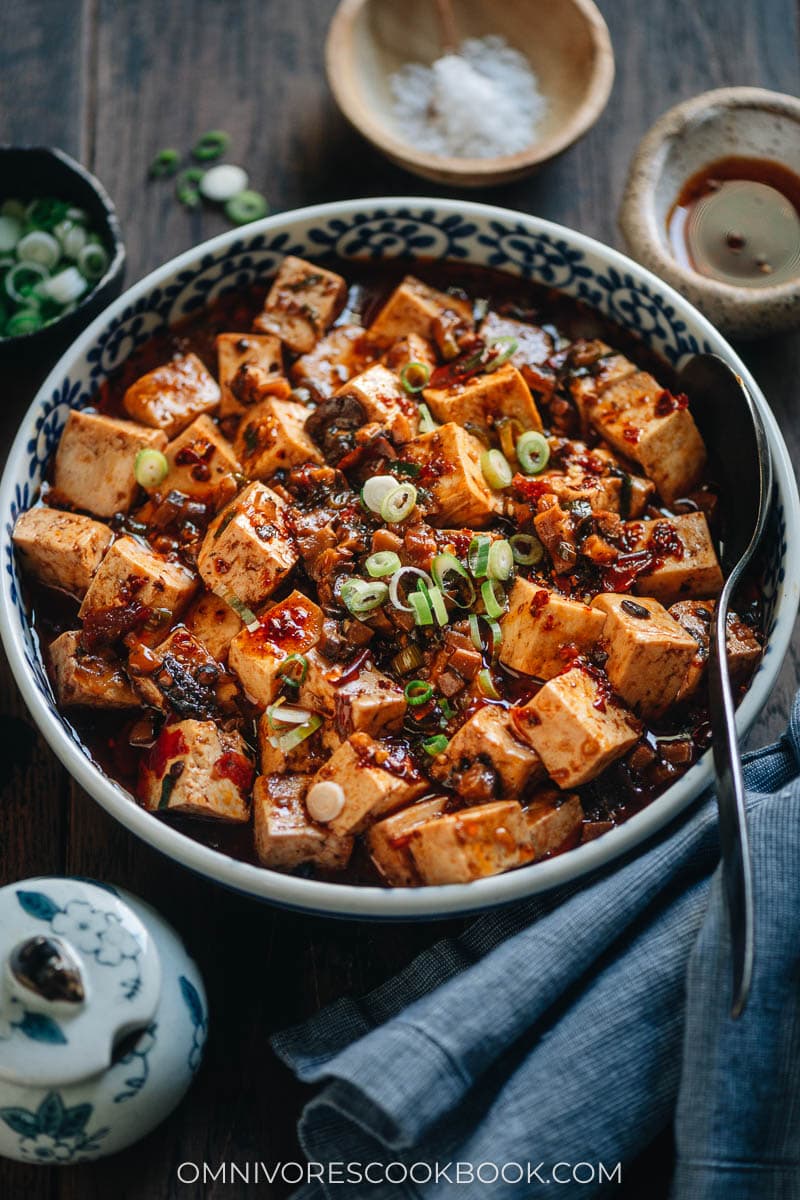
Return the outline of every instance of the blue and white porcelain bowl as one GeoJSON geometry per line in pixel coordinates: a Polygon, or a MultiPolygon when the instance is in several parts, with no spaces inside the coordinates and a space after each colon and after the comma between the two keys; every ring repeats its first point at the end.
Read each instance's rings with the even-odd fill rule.
{"type": "Polygon", "coordinates": [[[21,425],[0,488],[2,580],[0,591],[0,629],[16,680],[42,733],[77,781],[124,826],[179,863],[244,893],[290,907],[339,916],[389,918],[431,918],[495,906],[567,882],[622,855],[660,829],[699,796],[714,778],[709,753],[649,807],[606,835],[554,859],[471,884],[409,889],[385,889],[322,882],[277,873],[243,862],[200,844],[141,809],[127,792],[96,765],[65,717],[58,711],[21,598],[11,536],[16,515],[31,504],[70,410],[90,403],[99,384],[156,331],[230,291],[272,274],[286,253],[321,259],[327,255],[378,260],[398,257],[448,259],[498,268],[578,297],[638,336],[673,365],[698,350],[717,353],[728,361],[752,389],[766,426],[775,463],[776,497],[765,572],[768,644],[764,658],[736,717],[742,734],[752,725],[770,695],[791,637],[800,591],[800,501],[788,452],[769,406],[741,360],[707,320],[673,289],[625,256],[577,232],[531,216],[465,201],[392,198],[341,202],[281,214],[222,235],[175,258],[132,287],[93,322],[51,372],[21,425]]]}

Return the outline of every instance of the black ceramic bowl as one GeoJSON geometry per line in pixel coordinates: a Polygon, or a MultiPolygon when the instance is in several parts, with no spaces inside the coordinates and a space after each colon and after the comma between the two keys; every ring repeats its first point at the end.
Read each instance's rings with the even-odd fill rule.
{"type": "Polygon", "coordinates": [[[0,201],[12,197],[25,200],[49,195],[70,202],[89,213],[91,226],[99,235],[109,254],[109,263],[105,273],[69,313],[33,332],[9,338],[0,338],[0,360],[22,359],[30,355],[56,358],[85,326],[122,292],[125,268],[125,250],[115,209],[103,186],[92,174],[61,150],[44,147],[0,146],[0,177],[4,182],[0,191],[0,201]]]}

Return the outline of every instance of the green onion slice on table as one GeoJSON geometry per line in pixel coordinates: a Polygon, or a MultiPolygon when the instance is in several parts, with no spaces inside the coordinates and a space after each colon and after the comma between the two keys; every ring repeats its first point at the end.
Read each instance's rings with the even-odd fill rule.
{"type": "Polygon", "coordinates": [[[224,210],[229,219],[235,224],[242,225],[258,220],[266,216],[269,211],[269,205],[266,198],[261,194],[253,190],[245,189],[228,199],[224,206],[224,210]]]}
{"type": "Polygon", "coordinates": [[[151,163],[149,170],[149,176],[154,179],[159,178],[165,178],[175,174],[180,164],[180,154],[173,148],[162,148],[155,156],[151,163]]]}
{"type": "Polygon", "coordinates": [[[222,130],[211,130],[202,134],[195,143],[191,152],[193,157],[199,161],[212,161],[222,156],[228,148],[230,141],[230,135],[222,130]]]}

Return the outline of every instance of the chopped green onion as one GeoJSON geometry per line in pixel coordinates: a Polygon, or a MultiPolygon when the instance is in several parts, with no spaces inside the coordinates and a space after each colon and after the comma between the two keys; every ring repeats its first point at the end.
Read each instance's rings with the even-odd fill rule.
{"type": "Polygon", "coordinates": [[[419,475],[421,470],[420,466],[416,463],[399,460],[395,460],[392,464],[392,469],[398,474],[407,475],[413,478],[419,475]]]}
{"type": "Polygon", "coordinates": [[[432,415],[428,406],[424,403],[419,403],[418,407],[419,417],[419,430],[420,434],[424,434],[432,432],[439,427],[432,415]]]}
{"type": "Polygon", "coordinates": [[[491,618],[499,618],[506,609],[506,596],[499,581],[492,579],[488,579],[481,585],[481,594],[487,616],[491,618]]]}
{"type": "Polygon", "coordinates": [[[512,336],[502,336],[495,339],[492,344],[492,348],[499,347],[500,349],[499,353],[491,357],[484,367],[485,372],[493,372],[506,363],[516,352],[518,348],[518,341],[512,336]]]}
{"type": "Polygon", "coordinates": [[[15,337],[35,332],[44,325],[40,314],[34,309],[20,309],[8,319],[5,329],[5,335],[9,337],[15,337]]]}
{"type": "Polygon", "coordinates": [[[384,603],[390,593],[386,584],[377,580],[369,581],[358,579],[349,580],[342,586],[340,594],[343,602],[351,613],[358,616],[372,611],[384,603]]]}
{"type": "Polygon", "coordinates": [[[433,686],[423,680],[416,679],[409,682],[404,689],[404,694],[407,701],[410,706],[415,707],[425,704],[433,695],[433,686]]]}
{"type": "Polygon", "coordinates": [[[204,133],[200,136],[191,151],[193,157],[199,161],[211,161],[222,156],[228,148],[230,137],[227,132],[220,130],[212,130],[204,133]]]}
{"type": "Polygon", "coordinates": [[[480,629],[480,621],[484,620],[488,627],[491,637],[490,652],[493,659],[497,657],[502,640],[502,629],[496,620],[488,616],[471,614],[469,618],[470,635],[474,646],[479,652],[483,653],[483,644],[480,629]]]}
{"type": "Polygon", "coordinates": [[[20,304],[26,304],[35,288],[44,281],[48,281],[48,271],[38,263],[19,263],[7,271],[4,280],[4,288],[11,299],[20,304]]]}
{"type": "Polygon", "coordinates": [[[407,605],[402,602],[399,589],[402,577],[415,576],[425,585],[426,589],[432,584],[431,577],[425,572],[418,568],[407,566],[396,571],[389,582],[389,598],[393,606],[402,611],[409,612],[415,611],[412,605],[407,605]]]}
{"type": "Polygon", "coordinates": [[[512,536],[509,541],[515,561],[520,564],[525,565],[535,564],[543,558],[544,548],[536,535],[519,533],[512,536]]]}
{"type": "Polygon", "coordinates": [[[507,580],[513,572],[514,561],[513,552],[509,542],[504,539],[500,539],[493,542],[489,550],[487,568],[487,574],[490,579],[507,580]]]}
{"type": "Polygon", "coordinates": [[[13,216],[3,214],[0,218],[0,253],[6,253],[15,249],[21,239],[23,226],[20,220],[13,216]]]}
{"type": "Polygon", "coordinates": [[[254,612],[232,592],[227,592],[223,597],[226,602],[240,618],[245,625],[248,631],[252,632],[259,627],[260,623],[254,612]]]}
{"type": "Polygon", "coordinates": [[[417,500],[417,490],[412,483],[403,483],[398,486],[383,499],[380,508],[380,515],[388,523],[399,523],[408,517],[415,507],[417,500]]]}
{"type": "Polygon", "coordinates": [[[86,225],[89,221],[88,213],[82,208],[74,206],[69,206],[64,214],[64,218],[73,222],[86,225]]]}
{"type": "Polygon", "coordinates": [[[434,615],[439,626],[442,627],[447,624],[449,620],[449,616],[440,587],[434,586],[429,589],[428,598],[434,615]]]}
{"type": "Polygon", "coordinates": [[[363,486],[361,492],[361,500],[367,508],[374,513],[378,514],[384,499],[398,487],[398,481],[391,475],[377,475],[368,479],[363,486]]]}
{"type": "Polygon", "coordinates": [[[307,709],[285,703],[283,698],[280,699],[267,707],[266,712],[270,727],[277,730],[283,725],[301,725],[307,722],[312,715],[307,709]]]}
{"type": "Polygon", "coordinates": [[[0,206],[0,216],[5,217],[12,217],[22,224],[26,219],[26,206],[21,200],[10,198],[2,202],[0,206]]]}
{"type": "Polygon", "coordinates": [[[509,486],[513,477],[513,471],[508,461],[501,451],[496,449],[491,449],[483,452],[481,456],[481,466],[484,477],[492,488],[501,489],[509,486]]]}
{"type": "Polygon", "coordinates": [[[243,225],[265,217],[269,211],[269,204],[264,196],[253,190],[243,190],[228,200],[224,207],[225,213],[234,224],[243,225]]]}
{"type": "Polygon", "coordinates": [[[169,463],[166,457],[161,451],[150,448],[140,450],[137,454],[134,461],[134,473],[136,481],[142,487],[147,489],[159,486],[167,476],[169,469],[169,463]]]}
{"type": "Polygon", "coordinates": [[[496,700],[502,699],[498,691],[491,674],[488,668],[483,668],[478,673],[477,678],[481,690],[486,697],[496,700]]]}
{"type": "Polygon", "coordinates": [[[177,150],[170,148],[164,148],[158,152],[152,161],[149,170],[149,174],[150,178],[163,178],[171,176],[177,171],[180,161],[180,156],[177,150]]]}
{"type": "Polygon", "coordinates": [[[468,608],[475,602],[475,587],[466,569],[456,557],[449,553],[442,553],[435,556],[432,563],[432,574],[435,582],[442,592],[448,594],[455,604],[461,608],[468,608]],[[449,585],[447,581],[449,576],[456,576],[455,580],[449,585]]]}
{"type": "Polygon", "coordinates": [[[439,702],[439,708],[446,719],[448,720],[452,719],[455,715],[456,710],[452,706],[447,698],[442,698],[439,702]]]}
{"type": "Polygon", "coordinates": [[[392,660],[392,665],[395,671],[402,675],[418,667],[424,660],[424,656],[418,647],[412,643],[406,646],[397,653],[392,660]]]}
{"type": "Polygon", "coordinates": [[[387,575],[391,575],[402,565],[399,555],[392,551],[379,551],[367,558],[365,564],[367,571],[372,578],[380,578],[387,575]]]}
{"type": "Polygon", "coordinates": [[[223,204],[244,191],[247,187],[249,180],[247,173],[244,169],[233,164],[219,164],[206,171],[199,182],[199,189],[203,197],[211,202],[223,204]]]}
{"type": "Polygon", "coordinates": [[[505,417],[495,423],[500,435],[501,448],[507,459],[511,460],[516,457],[516,441],[525,431],[523,424],[517,417],[505,417]]]}
{"type": "MultiPolygon", "coordinates": [[[[88,287],[88,282],[74,265],[66,268],[39,284],[36,290],[39,296],[52,300],[61,305],[67,305],[81,297],[88,287]]],[[[24,264],[29,267],[34,264],[24,264]]]]}
{"type": "Polygon", "coordinates": [[[26,222],[37,228],[51,230],[59,222],[67,216],[69,206],[66,202],[50,197],[44,197],[33,200],[27,207],[25,211],[26,222]]]}
{"type": "Polygon", "coordinates": [[[517,440],[517,457],[522,471],[527,474],[538,474],[543,470],[549,461],[550,453],[549,443],[544,435],[537,431],[527,431],[517,440]]]}
{"type": "Polygon", "coordinates": [[[181,172],[176,182],[175,193],[180,203],[189,208],[197,208],[200,203],[200,194],[198,186],[203,177],[204,171],[199,168],[190,168],[181,172]]]}
{"type": "Polygon", "coordinates": [[[303,724],[295,727],[275,739],[269,738],[271,744],[285,754],[289,752],[315,733],[323,723],[322,716],[314,714],[303,724]]]}
{"type": "Polygon", "coordinates": [[[426,752],[433,757],[443,753],[447,748],[449,744],[449,739],[442,734],[438,734],[424,740],[422,744],[426,752]]]}
{"type": "Polygon", "coordinates": [[[489,555],[492,539],[486,535],[477,535],[470,543],[467,557],[469,568],[475,578],[482,578],[487,574],[489,555]]]}
{"type": "Polygon", "coordinates": [[[415,624],[422,626],[431,626],[434,622],[434,616],[428,596],[429,596],[428,590],[420,580],[419,587],[425,589],[410,593],[408,598],[415,615],[415,624]]]}
{"type": "Polygon", "coordinates": [[[293,688],[299,688],[305,680],[308,670],[308,661],[305,655],[297,653],[291,653],[279,666],[278,673],[287,685],[293,688]]]}
{"type": "Polygon", "coordinates": [[[420,392],[428,383],[430,378],[430,369],[428,365],[417,360],[413,360],[406,364],[400,372],[399,376],[401,384],[407,393],[412,394],[420,392]]]}
{"type": "MultiPolygon", "coordinates": [[[[65,256],[76,261],[88,242],[88,238],[87,233],[84,227],[78,224],[70,223],[71,227],[64,236],[62,244],[65,256]]],[[[61,221],[60,226],[65,224],[61,221]]]]}
{"type": "Polygon", "coordinates": [[[89,243],[83,247],[78,256],[77,261],[78,268],[84,276],[91,281],[99,280],[103,275],[108,267],[109,257],[107,252],[102,245],[89,243]]]}

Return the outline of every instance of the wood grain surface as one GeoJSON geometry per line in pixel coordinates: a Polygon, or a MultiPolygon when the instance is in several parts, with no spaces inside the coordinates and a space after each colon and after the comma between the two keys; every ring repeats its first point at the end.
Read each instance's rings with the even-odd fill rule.
{"type": "MultiPolygon", "coordinates": [[[[323,74],[322,47],[334,0],[6,0],[0,7],[0,142],[55,144],[78,156],[102,178],[117,205],[126,238],[130,283],[172,255],[226,228],[214,212],[187,213],[173,201],[170,186],[146,183],[147,163],[161,146],[187,147],[207,127],[231,131],[233,158],[247,165],[255,186],[267,193],[274,211],[336,198],[398,194],[446,194],[390,165],[349,129],[332,104],[323,74]]],[[[37,874],[66,872],[108,879],[143,896],[169,916],[187,940],[206,977],[213,1019],[206,1062],[187,1100],[163,1126],[137,1147],[100,1164],[49,1171],[0,1162],[0,1196],[5,1200],[161,1200],[173,1197],[236,1200],[247,1195],[285,1197],[289,1188],[235,1184],[180,1185],[175,1170],[184,1161],[296,1160],[295,1123],[306,1093],[275,1060],[266,1044],[269,1031],[303,1018],[343,993],[359,993],[393,974],[419,950],[460,925],[385,925],[336,922],[285,914],[225,892],[173,865],[123,831],[67,777],[34,729],[4,661],[0,666],[3,764],[0,806],[0,885],[37,874]]],[[[800,92],[800,48],[795,0],[680,0],[643,6],[638,0],[600,0],[616,49],[617,77],[609,105],[596,127],[578,144],[532,179],[472,196],[554,219],[619,245],[615,217],[631,152],[648,125],[671,104],[710,87],[751,83],[789,92],[800,92]]],[[[796,461],[800,461],[800,429],[796,415],[800,338],[794,335],[742,349],[774,409],[796,461]]],[[[35,362],[3,375],[0,433],[2,455],[48,364],[35,362]]],[[[627,1172],[620,1197],[667,1196],[671,1141],[668,1132],[627,1172]]],[[[797,678],[798,640],[751,740],[761,745],[781,731],[797,678]]],[[[13,180],[3,180],[0,191],[13,193],[13,180]]]]}

